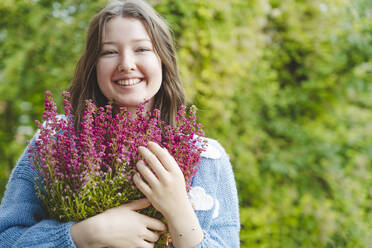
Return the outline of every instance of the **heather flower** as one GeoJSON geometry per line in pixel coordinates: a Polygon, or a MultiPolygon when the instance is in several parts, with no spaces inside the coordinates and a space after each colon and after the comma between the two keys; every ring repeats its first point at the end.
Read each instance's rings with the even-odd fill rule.
{"type": "MultiPolygon", "coordinates": [[[[36,122],[39,129],[39,133],[34,146],[29,145],[29,157],[34,166],[37,173],[36,182],[38,195],[42,201],[51,218],[61,221],[79,221],[100,213],[110,208],[144,197],[142,193],[135,187],[132,178],[137,169],[135,165],[140,158],[138,151],[138,146],[146,146],[150,140],[156,142],[167,149],[177,162],[185,177],[187,190],[190,189],[191,179],[198,170],[197,165],[200,161],[200,154],[205,148],[204,133],[197,121],[195,108],[180,107],[176,118],[177,126],[166,125],[160,118],[160,112],[157,108],[147,113],[143,104],[139,105],[135,115],[131,115],[126,108],[114,109],[112,103],[102,107],[95,106],[92,100],[87,100],[85,109],[80,128],[75,131],[74,124],[74,119],[71,113],[70,92],[63,92],[64,102],[64,118],[57,114],[57,107],[49,90],[45,94],[45,110],[43,116],[43,123],[36,122]]],[[[164,219],[153,207],[142,212],[156,218],[164,219]]],[[[164,243],[164,239],[158,241],[157,245],[164,243]]]]}

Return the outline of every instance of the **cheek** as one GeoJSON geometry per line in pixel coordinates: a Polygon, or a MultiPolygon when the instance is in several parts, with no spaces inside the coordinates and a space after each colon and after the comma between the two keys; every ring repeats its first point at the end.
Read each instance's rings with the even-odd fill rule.
{"type": "Polygon", "coordinates": [[[148,75],[149,76],[150,76],[154,79],[162,81],[162,68],[160,60],[157,58],[155,57],[150,60],[146,60],[145,64],[144,62],[145,69],[146,67],[146,71],[148,75]]]}
{"type": "Polygon", "coordinates": [[[113,69],[112,63],[111,63],[107,61],[99,61],[96,68],[97,72],[96,71],[98,83],[101,84],[110,79],[111,71],[112,73],[112,67],[113,69]]]}

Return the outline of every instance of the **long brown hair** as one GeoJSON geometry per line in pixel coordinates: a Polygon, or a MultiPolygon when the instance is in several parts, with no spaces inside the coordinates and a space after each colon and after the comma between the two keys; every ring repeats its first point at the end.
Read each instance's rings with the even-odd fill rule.
{"type": "Polygon", "coordinates": [[[153,43],[155,50],[159,56],[162,64],[162,84],[154,99],[154,108],[161,110],[161,119],[168,124],[175,125],[175,117],[179,106],[185,103],[185,98],[184,90],[181,84],[177,65],[174,42],[170,28],[163,19],[152,7],[142,0],[130,0],[125,2],[117,1],[111,2],[96,15],[91,20],[88,30],[85,50],[78,62],[76,66],[74,76],[70,87],[72,111],[75,118],[75,127],[79,129],[85,107],[85,100],[90,99],[98,106],[103,106],[108,103],[109,99],[104,96],[98,87],[96,71],[96,65],[102,46],[102,35],[104,32],[105,24],[114,17],[130,17],[139,19],[144,25],[153,43]]]}

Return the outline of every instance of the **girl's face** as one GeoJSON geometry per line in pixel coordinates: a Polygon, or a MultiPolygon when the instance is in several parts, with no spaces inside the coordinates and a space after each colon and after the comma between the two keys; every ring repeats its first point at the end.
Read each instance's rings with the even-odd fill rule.
{"type": "Polygon", "coordinates": [[[162,79],[162,68],[160,59],[155,51],[151,40],[144,26],[140,20],[134,18],[122,17],[115,17],[106,23],[102,44],[102,49],[96,65],[98,85],[103,94],[109,99],[114,100],[115,104],[127,107],[130,112],[134,113],[138,105],[146,100],[150,100],[150,104],[146,106],[147,110],[151,109],[153,105],[155,95],[161,87],[162,79]]]}

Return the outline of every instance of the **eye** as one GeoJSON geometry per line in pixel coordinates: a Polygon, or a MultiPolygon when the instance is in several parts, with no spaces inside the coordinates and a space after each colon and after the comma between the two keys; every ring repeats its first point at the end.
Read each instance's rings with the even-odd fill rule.
{"type": "Polygon", "coordinates": [[[118,53],[117,52],[113,50],[109,50],[101,52],[101,54],[102,56],[106,55],[110,55],[118,53]]]}
{"type": "Polygon", "coordinates": [[[151,49],[147,48],[139,48],[134,51],[139,52],[141,52],[139,53],[144,52],[151,51],[151,49]]]}

